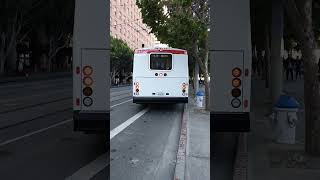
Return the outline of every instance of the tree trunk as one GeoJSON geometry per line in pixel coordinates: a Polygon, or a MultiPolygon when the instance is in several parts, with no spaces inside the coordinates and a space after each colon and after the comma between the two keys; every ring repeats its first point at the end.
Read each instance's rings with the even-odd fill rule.
{"type": "Polygon", "coordinates": [[[199,65],[197,61],[195,61],[194,74],[193,83],[194,81],[193,85],[194,83],[193,87],[194,85],[194,92],[196,93],[199,89],[199,65]]]}
{"type": "Polygon", "coordinates": [[[270,26],[266,25],[265,34],[265,53],[264,57],[265,63],[265,77],[266,75],[265,86],[267,88],[269,88],[270,84],[270,65],[271,67],[270,62],[271,62],[270,55],[270,42],[269,27],[270,26]]]}
{"type": "Polygon", "coordinates": [[[208,65],[208,61],[209,51],[208,40],[206,40],[205,45],[205,56],[202,61],[199,54],[197,40],[194,40],[193,47],[193,53],[197,62],[198,62],[200,69],[204,76],[205,96],[205,109],[208,110],[209,110],[209,90],[210,92],[209,85],[209,80],[208,65]]]}
{"type": "Polygon", "coordinates": [[[304,84],[305,106],[305,117],[306,129],[305,134],[306,138],[305,147],[306,152],[312,155],[320,156],[320,86],[319,82],[317,78],[317,60],[313,52],[316,47],[315,34],[314,36],[312,21],[312,0],[306,0],[303,10],[305,15],[305,24],[304,29],[300,32],[304,32],[302,35],[302,53],[304,61],[305,72],[304,79],[304,84]]]}
{"type": "Polygon", "coordinates": [[[316,47],[315,35],[313,31],[312,12],[312,0],[300,1],[298,5],[295,0],[286,0],[286,9],[291,25],[295,32],[296,37],[300,42],[302,46],[302,55],[304,62],[304,93],[305,115],[305,150],[307,154],[320,156],[320,91],[319,82],[317,78],[317,61],[315,56],[313,52],[316,47]]]}
{"type": "Polygon", "coordinates": [[[5,70],[5,66],[4,68],[5,62],[5,45],[6,37],[5,33],[1,33],[0,50],[0,75],[4,74],[5,70]]]}

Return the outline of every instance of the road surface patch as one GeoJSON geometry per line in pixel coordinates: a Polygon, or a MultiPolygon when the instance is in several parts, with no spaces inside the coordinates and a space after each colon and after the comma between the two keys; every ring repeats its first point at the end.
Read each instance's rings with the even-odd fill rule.
{"type": "Polygon", "coordinates": [[[57,126],[63,125],[72,121],[74,119],[69,119],[64,121],[63,121],[47,127],[45,128],[40,129],[36,131],[34,131],[30,133],[8,140],[1,143],[0,142],[0,147],[4,146],[17,141],[27,137],[29,137],[35,134],[37,134],[48,130],[52,128],[59,127],[57,126]]]}
{"type": "Polygon", "coordinates": [[[110,140],[126,128],[138,119],[147,112],[149,111],[149,108],[146,108],[144,109],[132,117],[130,118],[126,121],[117,127],[110,131],[110,140]]]}
{"type": "Polygon", "coordinates": [[[97,159],[91,162],[87,165],[81,168],[76,172],[70,176],[65,179],[66,180],[89,180],[92,178],[101,171],[106,168],[108,164],[107,153],[105,153],[97,158],[97,159]]]}

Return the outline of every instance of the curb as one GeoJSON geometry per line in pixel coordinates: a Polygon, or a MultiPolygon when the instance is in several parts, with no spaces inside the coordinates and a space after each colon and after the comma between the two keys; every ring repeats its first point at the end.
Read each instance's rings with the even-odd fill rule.
{"type": "Polygon", "coordinates": [[[248,158],[247,139],[247,134],[245,133],[240,133],[238,137],[237,143],[237,147],[235,160],[234,165],[233,180],[247,180],[248,178],[248,158]]]}
{"type": "Polygon", "coordinates": [[[187,132],[188,110],[188,106],[189,105],[185,104],[181,122],[181,128],[179,142],[179,146],[177,154],[177,158],[174,176],[174,179],[172,180],[184,180],[185,178],[186,160],[186,155],[187,137],[187,132]]]}

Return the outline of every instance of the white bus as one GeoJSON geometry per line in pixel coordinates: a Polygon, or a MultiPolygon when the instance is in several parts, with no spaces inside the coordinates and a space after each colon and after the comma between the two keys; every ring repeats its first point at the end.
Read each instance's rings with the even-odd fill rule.
{"type": "Polygon", "coordinates": [[[186,50],[179,49],[173,48],[168,48],[157,47],[153,48],[143,48],[135,50],[133,68],[133,102],[138,104],[143,103],[188,103],[189,74],[188,65],[188,55],[186,50]]]}
{"type": "Polygon", "coordinates": [[[210,70],[212,77],[210,92],[211,127],[213,131],[222,132],[248,132],[250,129],[251,93],[251,36],[250,13],[250,0],[245,0],[241,1],[237,0],[212,0],[210,5],[212,8],[210,12],[211,16],[214,20],[211,24],[210,39],[211,43],[210,50],[210,70]]]}
{"type": "Polygon", "coordinates": [[[105,133],[109,131],[110,108],[109,99],[109,88],[106,88],[110,85],[109,70],[109,55],[110,51],[109,42],[109,1],[101,0],[76,0],[75,3],[74,29],[73,40],[73,110],[74,130],[92,133],[105,133]]]}

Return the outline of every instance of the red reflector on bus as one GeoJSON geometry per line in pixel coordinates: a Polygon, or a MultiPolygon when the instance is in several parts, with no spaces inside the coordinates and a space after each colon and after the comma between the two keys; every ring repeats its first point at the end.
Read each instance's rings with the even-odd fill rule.
{"type": "Polygon", "coordinates": [[[245,99],[244,102],[244,108],[248,108],[249,103],[247,99],[245,99]]]}
{"type": "Polygon", "coordinates": [[[76,100],[76,105],[79,106],[80,104],[80,99],[78,97],[76,100]]]}
{"type": "Polygon", "coordinates": [[[76,74],[80,74],[80,67],[78,65],[76,68],[76,74]]]}
{"type": "Polygon", "coordinates": [[[248,76],[249,74],[249,70],[247,69],[245,69],[245,76],[248,76]]]}

